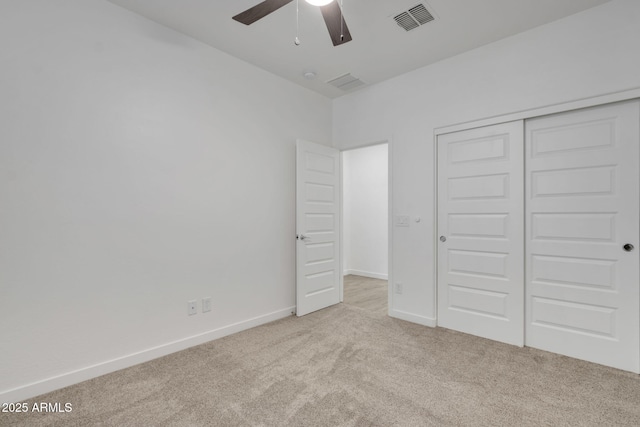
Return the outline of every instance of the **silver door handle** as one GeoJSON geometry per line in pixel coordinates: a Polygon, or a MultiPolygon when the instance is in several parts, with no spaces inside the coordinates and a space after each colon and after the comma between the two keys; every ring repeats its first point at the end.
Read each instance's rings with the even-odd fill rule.
{"type": "Polygon", "coordinates": [[[309,237],[302,234],[296,237],[298,238],[298,239],[303,241],[306,240],[310,240],[310,238],[309,237]]]}
{"type": "Polygon", "coordinates": [[[442,242],[446,242],[446,240],[447,240],[445,236],[440,236],[440,241],[442,242]]]}

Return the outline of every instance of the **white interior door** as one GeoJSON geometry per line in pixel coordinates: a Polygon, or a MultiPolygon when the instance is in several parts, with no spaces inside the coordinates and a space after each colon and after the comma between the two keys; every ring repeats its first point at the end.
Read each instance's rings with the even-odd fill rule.
{"type": "Polygon", "coordinates": [[[526,122],[526,223],[527,296],[526,345],[634,372],[640,372],[639,242],[639,104],[635,101],[533,119],[526,122]],[[624,249],[627,243],[637,248],[629,252],[624,249]]]}
{"type": "Polygon", "coordinates": [[[297,276],[296,285],[297,315],[301,316],[340,302],[340,283],[342,278],[340,260],[340,163],[339,150],[319,144],[298,140],[297,145],[297,175],[296,228],[297,237],[296,264],[297,276]]]}
{"type": "Polygon", "coordinates": [[[523,122],[518,121],[438,136],[438,232],[440,237],[438,255],[438,325],[495,340],[522,346],[524,341],[524,308],[523,176],[523,122]]]}

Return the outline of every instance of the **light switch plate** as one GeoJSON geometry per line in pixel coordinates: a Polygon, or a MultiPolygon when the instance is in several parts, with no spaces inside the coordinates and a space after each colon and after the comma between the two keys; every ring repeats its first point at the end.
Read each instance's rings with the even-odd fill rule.
{"type": "Polygon", "coordinates": [[[409,227],[410,223],[410,216],[408,215],[396,215],[395,220],[395,225],[398,227],[409,227]]]}
{"type": "Polygon", "coordinates": [[[212,301],[211,297],[207,297],[202,299],[202,311],[203,313],[208,312],[210,312],[212,308],[212,301]]]}
{"type": "Polygon", "coordinates": [[[403,287],[402,283],[398,282],[396,283],[395,284],[395,293],[401,295],[403,292],[403,287]]]}

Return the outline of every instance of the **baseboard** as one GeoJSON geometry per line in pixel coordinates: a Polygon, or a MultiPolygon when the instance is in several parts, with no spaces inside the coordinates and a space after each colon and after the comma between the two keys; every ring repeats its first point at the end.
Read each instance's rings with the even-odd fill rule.
{"type": "Polygon", "coordinates": [[[125,356],[107,361],[13,389],[0,392],[0,403],[18,402],[65,387],[158,358],[173,353],[236,333],[289,316],[296,310],[294,306],[240,322],[151,348],[125,356]]]}
{"type": "Polygon", "coordinates": [[[344,271],[344,275],[355,275],[360,276],[377,279],[388,280],[388,274],[377,273],[358,270],[353,269],[349,269],[344,271]]]}
{"type": "Polygon", "coordinates": [[[410,322],[430,327],[437,327],[437,319],[428,317],[414,314],[398,310],[391,309],[389,312],[389,316],[410,322]]]}

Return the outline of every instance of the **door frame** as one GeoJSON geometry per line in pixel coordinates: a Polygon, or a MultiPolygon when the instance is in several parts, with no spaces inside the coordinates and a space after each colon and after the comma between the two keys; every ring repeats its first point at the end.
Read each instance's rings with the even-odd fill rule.
{"type": "MultiPolygon", "coordinates": [[[[438,137],[445,134],[519,120],[525,120],[548,115],[556,114],[621,102],[640,99],[640,88],[633,89],[575,100],[516,112],[462,123],[438,127],[434,128],[433,141],[434,166],[433,203],[433,224],[434,230],[438,230],[438,148],[438,137]]],[[[438,246],[437,233],[435,233],[433,243],[434,256],[433,260],[434,264],[433,274],[434,292],[433,296],[436,325],[438,318],[438,254],[438,246]]]]}
{"type": "Polygon", "coordinates": [[[392,215],[393,211],[392,160],[392,137],[366,143],[355,144],[346,148],[340,149],[340,198],[341,202],[340,217],[340,223],[343,225],[340,230],[340,246],[342,255],[340,259],[340,267],[341,271],[340,280],[340,302],[344,302],[344,282],[343,278],[344,270],[344,202],[344,195],[343,191],[344,187],[344,178],[343,174],[344,170],[343,159],[342,153],[349,151],[381,145],[387,144],[388,190],[387,198],[388,218],[388,222],[387,226],[388,230],[388,254],[387,259],[388,279],[388,290],[387,313],[391,317],[393,302],[392,282],[393,272],[393,221],[392,215]]]}
{"type": "Polygon", "coordinates": [[[531,118],[576,110],[591,107],[636,99],[640,99],[640,88],[635,88],[629,90],[580,99],[572,101],[549,105],[491,117],[455,124],[442,126],[434,128],[434,142],[438,135],[457,131],[498,124],[511,121],[531,119],[531,118]]]}

